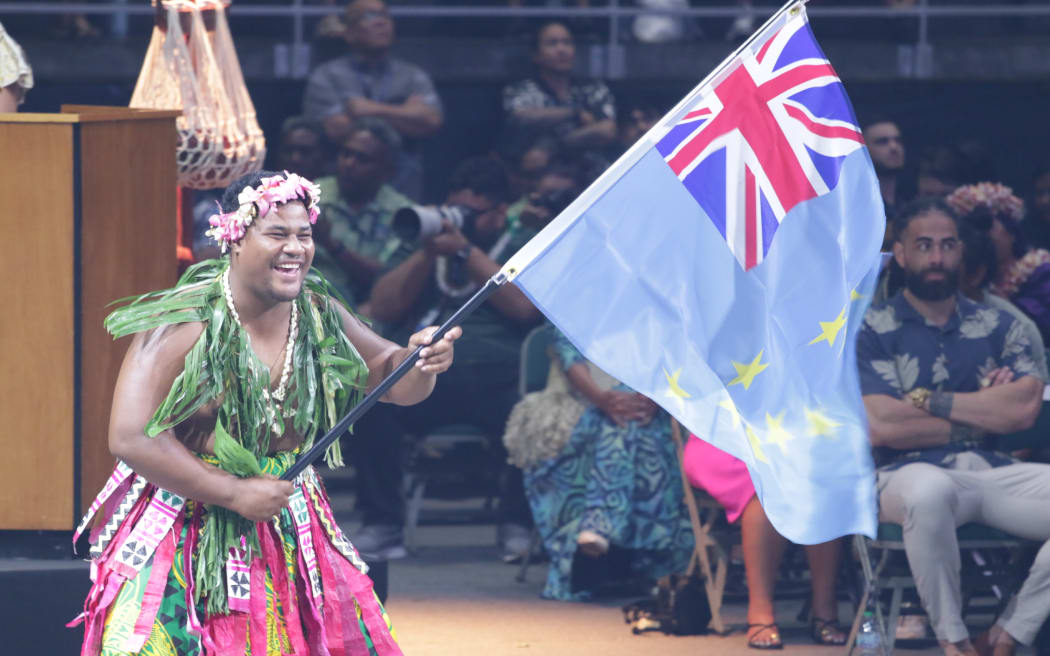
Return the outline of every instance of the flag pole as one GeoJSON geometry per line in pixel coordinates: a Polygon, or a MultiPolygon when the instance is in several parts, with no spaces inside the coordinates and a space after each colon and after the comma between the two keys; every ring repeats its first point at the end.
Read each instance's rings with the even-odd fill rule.
{"type": "MultiPolygon", "coordinates": [[[[425,344],[418,347],[319,440],[308,450],[281,476],[281,480],[293,480],[324,453],[328,448],[333,443],[370,409],[404,376],[414,367],[425,344]]],[[[434,333],[431,344],[442,338],[449,330],[458,325],[506,282],[506,277],[501,273],[497,273],[445,322],[434,333]]]]}
{"type": "Polygon", "coordinates": [[[565,230],[617,180],[641,159],[661,137],[667,125],[694,102],[698,93],[715,80],[746,50],[787,14],[793,16],[802,11],[808,0],[789,0],[714,69],[641,137],[553,220],[519,250],[505,263],[500,271],[510,282],[554,242],[565,230]]]}

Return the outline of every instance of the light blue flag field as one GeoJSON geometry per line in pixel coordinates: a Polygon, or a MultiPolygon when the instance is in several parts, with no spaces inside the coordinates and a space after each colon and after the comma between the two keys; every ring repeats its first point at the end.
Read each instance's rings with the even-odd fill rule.
{"type": "Polygon", "coordinates": [[[876,283],[885,219],[878,183],[844,87],[813,37],[802,3],[791,3],[778,12],[500,270],[597,366],[657,402],[693,433],[747,463],[760,501],[776,530],[794,542],[812,544],[855,532],[874,536],[876,525],[875,482],[855,359],[855,340],[876,283]]]}

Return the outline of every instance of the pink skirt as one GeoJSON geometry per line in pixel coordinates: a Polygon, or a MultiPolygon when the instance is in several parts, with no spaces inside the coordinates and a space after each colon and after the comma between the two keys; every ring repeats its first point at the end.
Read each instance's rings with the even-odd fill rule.
{"type": "Polygon", "coordinates": [[[694,435],[690,435],[684,448],[683,464],[686,476],[691,485],[706,491],[725,508],[728,521],[735,522],[755,495],[755,490],[745,463],[694,435]]]}
{"type": "MultiPolygon", "coordinates": [[[[364,563],[335,522],[321,480],[311,467],[297,478],[289,507],[282,510],[275,521],[254,524],[260,549],[256,554],[231,548],[219,570],[227,597],[229,612],[207,612],[206,593],[198,604],[195,592],[197,569],[205,565],[200,549],[207,508],[151,484],[120,462],[76,533],[85,530],[96,511],[107,519],[92,530],[92,585],[82,614],[70,624],[86,624],[81,656],[105,654],[168,654],[167,643],[176,637],[186,653],[226,656],[256,655],[401,656],[385,611],[376,597],[364,563]]],[[[262,459],[263,471],[278,476],[294,462],[294,453],[285,452],[262,459]]],[[[213,456],[200,456],[214,465],[213,456]]]]}

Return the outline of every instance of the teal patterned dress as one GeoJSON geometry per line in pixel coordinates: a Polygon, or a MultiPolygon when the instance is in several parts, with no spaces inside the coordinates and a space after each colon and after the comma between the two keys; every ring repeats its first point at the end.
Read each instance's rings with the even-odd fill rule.
{"type": "MultiPolygon", "coordinates": [[[[540,596],[550,599],[582,601],[591,597],[591,590],[572,590],[572,570],[579,531],[591,530],[607,538],[612,546],[627,550],[632,576],[654,579],[686,568],[694,542],[683,494],[679,465],[670,433],[669,416],[661,409],[645,427],[633,422],[622,428],[593,405],[584,412],[559,455],[527,469],[524,474],[525,491],[538,529],[551,560],[546,585],[540,596]]],[[[555,352],[565,370],[585,359],[566,338],[555,330],[555,352]]],[[[622,384],[618,389],[631,390],[622,384]]]]}

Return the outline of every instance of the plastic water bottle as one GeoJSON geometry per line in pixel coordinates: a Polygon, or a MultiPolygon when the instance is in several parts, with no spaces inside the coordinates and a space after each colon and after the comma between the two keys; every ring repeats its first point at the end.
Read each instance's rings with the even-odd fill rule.
{"type": "Polygon", "coordinates": [[[869,610],[864,612],[861,626],[856,639],[856,653],[860,656],[883,656],[884,652],[880,633],[877,626],[873,613],[869,610]]]}

